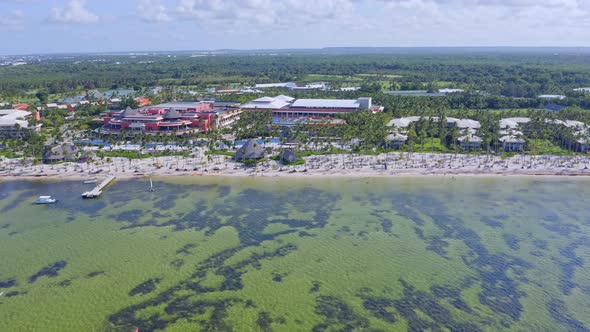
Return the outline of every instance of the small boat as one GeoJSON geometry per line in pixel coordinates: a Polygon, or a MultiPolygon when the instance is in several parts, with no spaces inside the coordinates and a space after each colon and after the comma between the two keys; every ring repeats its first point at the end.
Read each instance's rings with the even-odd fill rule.
{"type": "Polygon", "coordinates": [[[33,203],[38,204],[52,204],[57,202],[57,199],[55,199],[50,196],[39,196],[35,202],[33,203]]]}
{"type": "Polygon", "coordinates": [[[93,184],[97,182],[97,180],[95,179],[93,180],[86,180],[82,182],[85,184],[93,184]]]}
{"type": "Polygon", "coordinates": [[[153,183],[151,177],[150,179],[150,185],[149,192],[154,192],[153,183]]]}

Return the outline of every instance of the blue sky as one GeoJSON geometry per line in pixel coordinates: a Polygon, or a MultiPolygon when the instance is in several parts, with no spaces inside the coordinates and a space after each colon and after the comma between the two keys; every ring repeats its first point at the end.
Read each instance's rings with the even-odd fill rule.
{"type": "Polygon", "coordinates": [[[270,48],[314,48],[334,46],[590,46],[590,0],[314,0],[0,0],[0,54],[150,50],[202,50],[226,48],[247,49],[270,48]]]}

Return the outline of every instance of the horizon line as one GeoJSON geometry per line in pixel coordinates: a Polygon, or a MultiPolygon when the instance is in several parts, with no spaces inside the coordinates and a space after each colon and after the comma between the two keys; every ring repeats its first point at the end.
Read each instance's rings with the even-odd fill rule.
{"type": "Polygon", "coordinates": [[[507,46],[498,45],[494,46],[334,46],[318,47],[288,48],[227,48],[205,49],[196,49],[192,50],[188,49],[166,50],[132,50],[110,51],[67,51],[24,53],[0,54],[0,57],[17,56],[61,55],[99,55],[104,54],[108,55],[113,54],[150,53],[204,53],[227,52],[284,52],[293,51],[300,52],[305,51],[340,50],[375,50],[380,49],[384,50],[423,49],[507,49],[556,50],[560,49],[575,50],[586,49],[590,50],[590,46],[507,46]]]}

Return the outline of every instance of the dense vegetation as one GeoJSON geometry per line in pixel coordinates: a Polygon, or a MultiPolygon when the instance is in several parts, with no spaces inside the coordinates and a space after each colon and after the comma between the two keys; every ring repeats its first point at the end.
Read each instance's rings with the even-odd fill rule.
{"type": "Polygon", "coordinates": [[[443,53],[334,55],[312,54],[279,55],[275,56],[229,55],[194,57],[182,54],[172,57],[161,55],[130,56],[126,55],[92,55],[68,57],[47,57],[38,62],[22,66],[0,68],[0,97],[5,99],[42,91],[53,94],[85,89],[127,87],[141,88],[159,85],[189,86],[203,88],[214,85],[249,84],[282,81],[330,81],[336,86],[351,84],[363,85],[366,90],[375,90],[382,87],[395,90],[424,89],[435,86],[458,87],[494,95],[530,98],[542,93],[571,94],[571,88],[590,85],[590,58],[584,55],[568,54],[559,55],[515,51],[510,53],[447,54],[443,53]]]}

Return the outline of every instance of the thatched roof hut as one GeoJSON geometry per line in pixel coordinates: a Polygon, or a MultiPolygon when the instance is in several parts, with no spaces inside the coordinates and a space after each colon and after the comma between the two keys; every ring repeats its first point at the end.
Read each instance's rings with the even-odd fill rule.
{"type": "Polygon", "coordinates": [[[292,150],[288,149],[285,149],[279,156],[279,158],[282,163],[287,163],[285,164],[293,163],[299,160],[299,158],[292,150]]]}
{"type": "Polygon", "coordinates": [[[259,159],[263,158],[264,154],[264,149],[261,144],[260,144],[255,140],[249,140],[239,149],[237,151],[235,155],[236,160],[259,159]]]}
{"type": "Polygon", "coordinates": [[[175,109],[171,109],[164,115],[164,119],[167,120],[176,120],[181,118],[181,114],[177,111],[175,109]]]}
{"type": "Polygon", "coordinates": [[[75,159],[78,149],[74,144],[67,144],[63,144],[52,147],[50,146],[46,146],[45,151],[43,155],[43,163],[52,163],[66,161],[75,159]]]}
{"type": "Polygon", "coordinates": [[[137,110],[135,110],[128,106],[121,114],[121,118],[123,118],[131,116],[135,116],[139,114],[137,110]]]}

